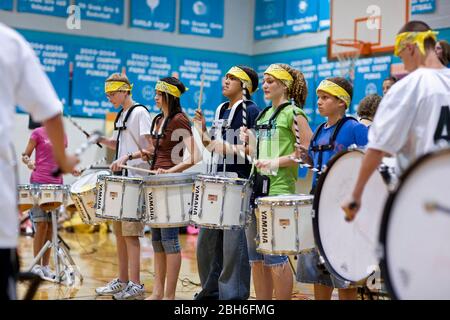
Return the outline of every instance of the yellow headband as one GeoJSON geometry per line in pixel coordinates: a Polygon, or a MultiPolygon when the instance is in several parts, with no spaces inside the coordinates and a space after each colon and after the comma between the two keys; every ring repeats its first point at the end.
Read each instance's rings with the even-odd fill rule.
{"type": "Polygon", "coordinates": [[[332,95],[345,102],[347,108],[349,108],[351,102],[351,98],[347,91],[340,86],[332,82],[327,80],[323,80],[320,84],[316,91],[316,92],[321,91],[328,93],[332,95]]]}
{"type": "Polygon", "coordinates": [[[404,50],[407,44],[416,44],[423,55],[426,55],[424,43],[427,38],[433,38],[436,42],[437,38],[438,32],[433,31],[429,30],[424,32],[407,32],[401,33],[396,36],[395,48],[394,55],[398,56],[402,50],[404,50]]]}
{"type": "Polygon", "coordinates": [[[250,94],[254,92],[251,79],[245,71],[238,67],[234,66],[226,73],[229,74],[239,79],[244,85],[245,83],[245,87],[249,90],[250,94]]]}
{"type": "Polygon", "coordinates": [[[271,64],[264,73],[270,75],[279,80],[283,82],[290,90],[294,81],[294,80],[290,73],[277,64],[271,64]]]}
{"type": "MultiPolygon", "coordinates": [[[[163,81],[159,81],[156,83],[155,90],[167,93],[175,97],[180,98],[182,94],[180,90],[176,86],[163,81]]],[[[186,92],[188,89],[189,88],[186,88],[186,92]]]]}
{"type": "Polygon", "coordinates": [[[108,93],[118,91],[132,91],[133,85],[130,85],[125,82],[121,81],[109,81],[105,82],[105,93],[108,93]]]}

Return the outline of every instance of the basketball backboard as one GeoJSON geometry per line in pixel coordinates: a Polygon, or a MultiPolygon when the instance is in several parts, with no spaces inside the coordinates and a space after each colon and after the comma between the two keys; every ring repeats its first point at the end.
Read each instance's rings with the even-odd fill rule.
{"type": "Polygon", "coordinates": [[[328,45],[328,59],[333,60],[338,59],[343,56],[350,56],[357,55],[362,57],[376,54],[393,52],[394,48],[396,34],[401,28],[410,18],[410,0],[330,0],[330,37],[328,45]]]}

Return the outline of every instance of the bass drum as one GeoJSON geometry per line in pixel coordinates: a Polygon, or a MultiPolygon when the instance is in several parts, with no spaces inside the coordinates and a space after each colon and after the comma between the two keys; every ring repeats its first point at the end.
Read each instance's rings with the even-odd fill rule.
{"type": "Polygon", "coordinates": [[[328,162],[327,168],[321,175],[318,181],[313,206],[313,226],[315,241],[320,254],[327,270],[337,278],[350,284],[361,284],[378,269],[378,262],[377,247],[381,220],[385,202],[388,195],[388,188],[379,171],[375,172],[368,181],[362,197],[362,206],[354,221],[350,223],[344,220],[345,214],[341,207],[342,203],[347,200],[355,185],[365,152],[359,149],[352,149],[337,154],[328,162]]]}
{"type": "Polygon", "coordinates": [[[391,194],[386,204],[380,232],[380,241],[382,250],[381,269],[388,291],[394,299],[450,299],[450,195],[450,149],[446,149],[427,154],[418,159],[401,177],[397,190],[391,194]]]}

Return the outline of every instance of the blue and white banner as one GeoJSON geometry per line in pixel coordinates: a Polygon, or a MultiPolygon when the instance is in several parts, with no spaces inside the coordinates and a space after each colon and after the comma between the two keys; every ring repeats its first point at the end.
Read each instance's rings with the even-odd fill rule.
{"type": "Polygon", "coordinates": [[[224,0],[181,0],[180,25],[180,33],[212,37],[222,38],[224,30],[224,0]]]}
{"type": "Polygon", "coordinates": [[[412,0],[411,3],[411,13],[414,14],[433,13],[436,9],[436,5],[435,0],[412,0]]]}
{"type": "Polygon", "coordinates": [[[29,41],[47,74],[64,106],[66,109],[69,99],[69,66],[72,56],[72,47],[67,43],[58,43],[46,41],[40,41],[37,39],[29,40],[29,41]]]}
{"type": "Polygon", "coordinates": [[[147,106],[150,112],[160,113],[160,110],[156,107],[154,99],[155,93],[154,87],[157,81],[162,78],[172,76],[174,62],[172,58],[164,55],[151,54],[151,53],[139,50],[130,50],[125,52],[124,63],[126,67],[126,74],[133,86],[133,99],[138,102],[147,106]]]}
{"type": "Polygon", "coordinates": [[[319,3],[315,0],[286,0],[285,21],[285,34],[288,35],[298,34],[308,32],[315,32],[318,30],[319,20],[319,3]]]}
{"type": "Polygon", "coordinates": [[[314,58],[304,58],[302,59],[292,60],[289,64],[294,68],[301,71],[303,74],[307,84],[307,88],[308,92],[307,97],[305,104],[303,108],[310,121],[310,122],[314,122],[316,106],[316,100],[315,87],[316,89],[315,77],[317,69],[317,64],[314,58]]]}
{"type": "Polygon", "coordinates": [[[324,30],[328,30],[330,27],[330,0],[319,0],[319,29],[320,31],[324,30]]]}
{"type": "Polygon", "coordinates": [[[175,28],[176,4],[176,0],[132,0],[130,7],[130,26],[132,27],[169,32],[173,32],[175,28]]]}
{"type": "Polygon", "coordinates": [[[222,95],[222,78],[226,71],[221,66],[219,61],[214,61],[206,58],[200,59],[196,56],[183,58],[178,65],[179,78],[189,90],[182,96],[182,104],[186,113],[191,117],[193,117],[198,106],[200,97],[201,79],[203,74],[204,84],[201,105],[201,107],[207,123],[211,123],[214,119],[215,110],[217,107],[224,99],[222,95]]]}
{"type": "Polygon", "coordinates": [[[108,101],[104,92],[104,84],[109,75],[113,73],[120,73],[122,64],[121,52],[118,50],[89,46],[81,46],[76,49],[74,60],[73,85],[73,92],[72,115],[77,116],[99,118],[104,118],[106,113],[115,111],[111,103],[108,101]]]}
{"type": "Polygon", "coordinates": [[[67,17],[67,9],[70,4],[70,0],[18,0],[18,11],[21,12],[40,14],[55,16],[62,17],[67,17]]]}
{"type": "Polygon", "coordinates": [[[5,10],[12,11],[13,7],[13,0],[0,0],[0,10],[5,10]]]}
{"type": "Polygon", "coordinates": [[[285,14],[285,10],[286,0],[256,0],[255,9],[254,39],[257,40],[280,37],[283,36],[284,28],[285,14]]]}
{"type": "Polygon", "coordinates": [[[352,108],[351,112],[356,113],[357,106],[364,97],[371,94],[377,94],[383,97],[382,86],[383,82],[390,74],[390,68],[392,60],[391,56],[380,56],[382,57],[369,58],[358,60],[356,66],[354,84],[354,90],[352,108]]]}
{"type": "Polygon", "coordinates": [[[81,19],[107,23],[116,24],[120,25],[123,24],[124,8],[124,4],[123,0],[78,0],[74,3],[79,6],[81,11],[81,19]]]}

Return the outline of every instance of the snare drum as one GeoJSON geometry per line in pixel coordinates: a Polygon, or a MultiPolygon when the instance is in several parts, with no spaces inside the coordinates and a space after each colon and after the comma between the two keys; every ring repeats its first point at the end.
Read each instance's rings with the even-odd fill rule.
{"type": "Polygon", "coordinates": [[[110,175],[111,173],[105,170],[103,171],[91,172],[83,175],[76,181],[72,185],[70,189],[70,195],[79,213],[81,219],[85,224],[89,224],[91,225],[101,223],[101,220],[95,216],[95,212],[96,206],[95,206],[97,190],[97,180],[99,176],[110,175]]]}
{"type": "Polygon", "coordinates": [[[36,185],[24,184],[22,184],[17,186],[18,194],[18,198],[19,210],[22,212],[30,209],[36,204],[38,204],[38,200],[37,187],[36,185]]]}
{"type": "Polygon", "coordinates": [[[250,206],[250,198],[252,191],[249,181],[245,179],[216,176],[198,175],[195,181],[193,195],[191,215],[191,221],[193,224],[212,229],[238,229],[246,227],[248,225],[250,206]]]}
{"type": "Polygon", "coordinates": [[[257,207],[255,213],[257,220],[257,251],[264,254],[290,255],[300,253],[305,250],[315,248],[312,224],[312,209],[313,195],[299,195],[285,195],[261,197],[256,200],[257,207]]]}
{"type": "Polygon", "coordinates": [[[48,184],[41,184],[37,185],[39,197],[38,195],[38,203],[42,210],[47,211],[52,211],[58,208],[62,205],[64,201],[64,197],[65,189],[64,185],[48,184]]]}
{"type": "Polygon", "coordinates": [[[99,176],[97,184],[97,198],[96,217],[104,219],[133,222],[143,222],[144,216],[142,193],[142,187],[143,179],[139,177],[111,176],[104,176],[99,176]]]}
{"type": "Polygon", "coordinates": [[[400,182],[395,192],[390,195],[385,208],[380,232],[381,254],[381,269],[390,295],[395,299],[419,300],[424,299],[446,300],[450,299],[450,252],[449,248],[450,238],[450,199],[449,195],[450,167],[450,148],[425,155],[416,160],[399,179],[400,182]]]}
{"type": "Polygon", "coordinates": [[[177,173],[173,174],[164,174],[145,177],[143,184],[143,189],[146,211],[145,220],[151,227],[160,228],[176,227],[185,226],[189,224],[193,185],[197,173],[177,173]]]}
{"type": "Polygon", "coordinates": [[[351,195],[357,179],[364,155],[364,151],[357,149],[353,149],[336,154],[328,163],[326,169],[319,178],[313,205],[313,225],[315,240],[321,256],[328,271],[339,280],[354,284],[362,283],[373,273],[378,269],[378,258],[376,253],[379,229],[384,205],[388,195],[388,189],[379,170],[373,173],[366,186],[362,198],[362,205],[359,213],[353,222],[346,222],[344,212],[341,207],[342,203],[351,195]]]}

